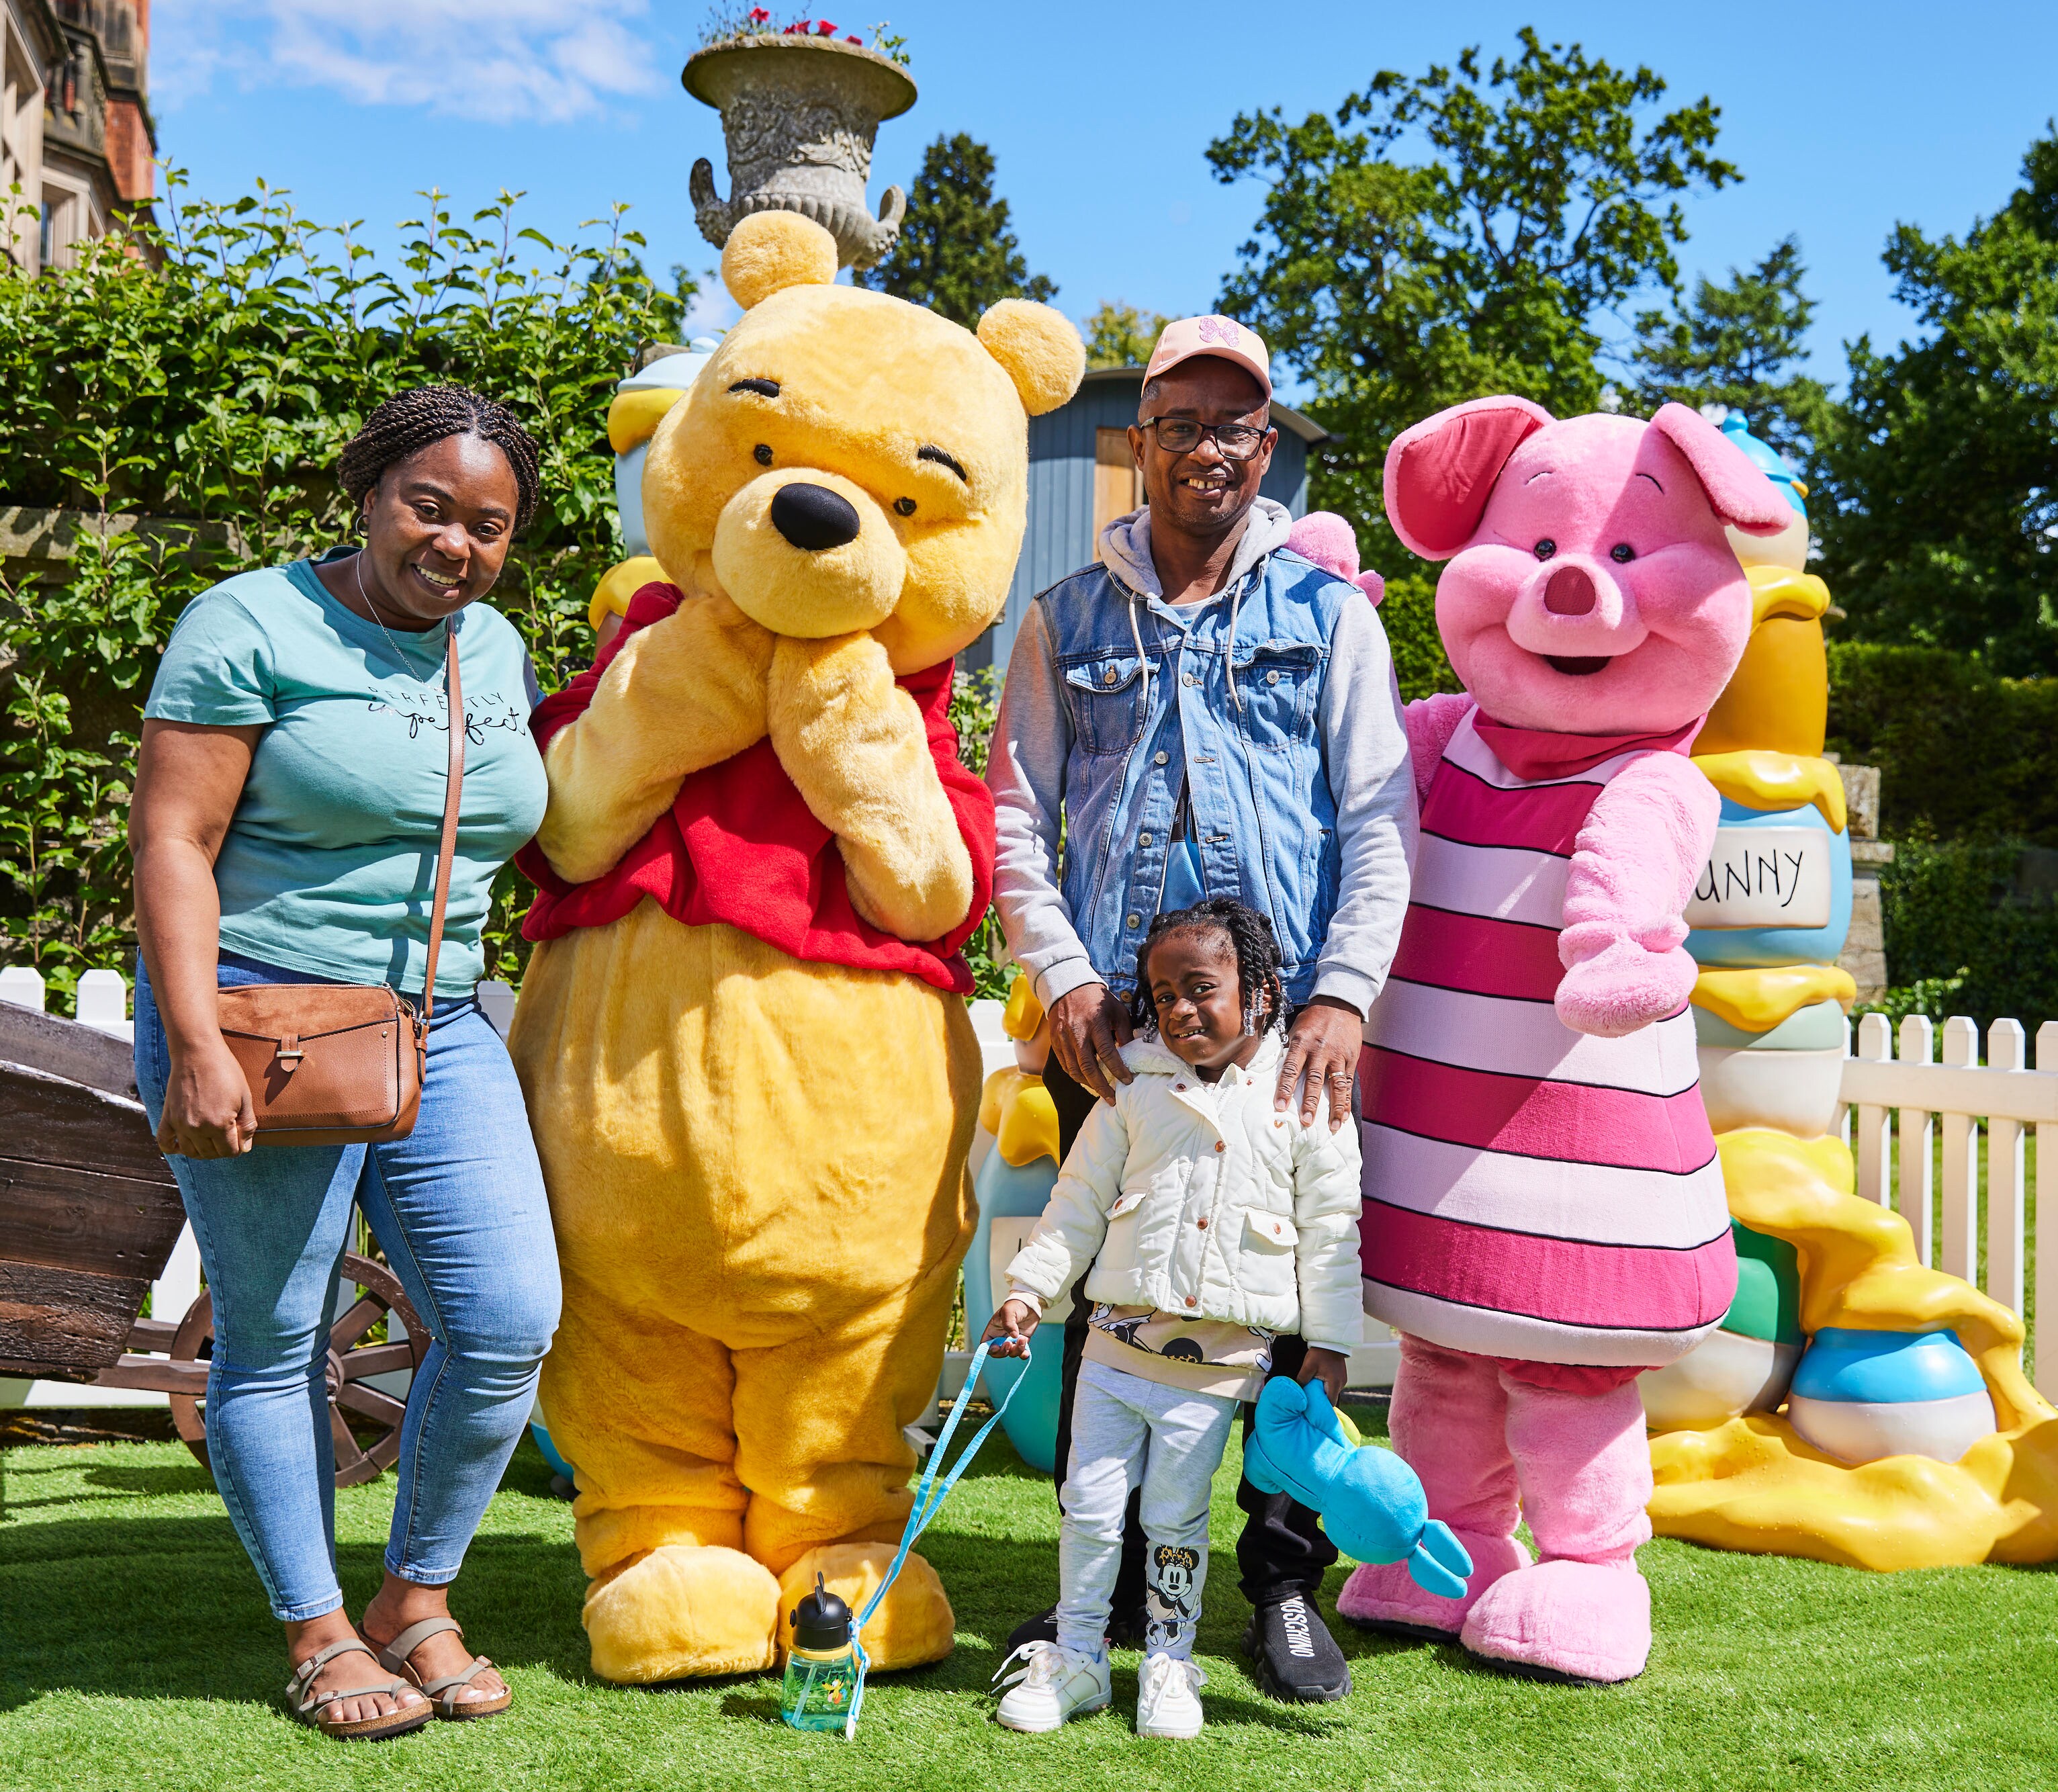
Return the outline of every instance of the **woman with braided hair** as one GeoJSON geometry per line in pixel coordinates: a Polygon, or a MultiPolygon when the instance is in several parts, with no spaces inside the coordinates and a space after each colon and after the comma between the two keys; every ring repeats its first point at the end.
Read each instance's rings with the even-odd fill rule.
{"type": "Polygon", "coordinates": [[[528,724],[534,681],[515,630],[484,603],[538,496],[535,446],[506,407],[459,387],[404,391],[379,406],[342,451],[338,479],[355,507],[362,545],[232,578],[196,599],[179,618],[148,700],[130,825],[138,932],[135,1045],[137,1086],[181,1186],[213,1295],[216,1335],[206,1401],[210,1463],[230,1516],[287,1635],[294,1715],[331,1735],[370,1738],[505,1710],[512,1696],[488,1661],[471,1655],[448,1609],[447,1589],[531,1409],[538,1367],[558,1317],[558,1262],[538,1163],[512,1065],[474,996],[494,876],[538,827],[547,793],[528,724]],[[256,1116],[246,1078],[220,1032],[217,990],[260,983],[386,983],[423,1010],[452,726],[464,729],[461,795],[418,1119],[403,1139],[252,1150],[256,1116]],[[332,1447],[324,1377],[336,1266],[361,1210],[432,1340],[407,1400],[383,1585],[353,1627],[335,1575],[332,1447]],[[463,713],[449,706],[447,653],[455,654],[463,713]]]}

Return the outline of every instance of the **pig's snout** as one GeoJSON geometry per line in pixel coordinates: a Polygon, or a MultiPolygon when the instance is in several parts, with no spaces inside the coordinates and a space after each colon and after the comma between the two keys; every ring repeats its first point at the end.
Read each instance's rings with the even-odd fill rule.
{"type": "Polygon", "coordinates": [[[1559,567],[1549,576],[1544,592],[1544,606],[1551,614],[1566,616],[1584,616],[1595,609],[1599,595],[1592,579],[1583,569],[1570,565],[1559,567]]]}

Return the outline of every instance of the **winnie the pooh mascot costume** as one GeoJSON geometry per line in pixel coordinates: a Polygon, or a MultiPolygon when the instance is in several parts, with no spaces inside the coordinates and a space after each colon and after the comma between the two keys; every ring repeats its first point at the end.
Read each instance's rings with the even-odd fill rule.
{"type": "MultiPolygon", "coordinates": [[[[745,313],[654,438],[642,484],[649,544],[672,582],[646,586],[597,666],[538,711],[550,807],[525,865],[540,887],[526,929],[537,943],[511,1035],[550,1186],[566,1295],[542,1393],[552,1436],[577,1468],[576,1537],[590,1585],[583,1612],[598,1675],[635,1683],[773,1667],[794,1604],[819,1571],[855,1608],[883,1577],[908,1512],[914,1454],[901,1433],[933,1398],[959,1266],[976,1216],[966,1170],[981,1087],[961,946],[987,906],[995,840],[991,797],[959,761],[948,710],[952,658],[1003,606],[1025,526],[1027,419],[1065,402],[1084,368],[1077,331],[1050,307],[1003,300],[971,332],[902,300],[836,284],[833,240],[806,218],[773,211],[744,220],[723,251],[723,280],[745,313]]],[[[954,1619],[934,1570],[913,1556],[864,1635],[877,1668],[916,1666],[948,1653],[954,1619]]]]}

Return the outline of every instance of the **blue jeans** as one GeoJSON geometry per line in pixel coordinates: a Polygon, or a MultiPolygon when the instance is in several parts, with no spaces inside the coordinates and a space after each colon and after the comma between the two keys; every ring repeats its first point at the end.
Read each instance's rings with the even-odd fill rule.
{"type": "MultiPolygon", "coordinates": [[[[473,1001],[438,1002],[428,1035],[427,1075],[416,1126],[407,1138],[375,1146],[262,1148],[232,1159],[171,1158],[213,1299],[215,1337],[205,1409],[210,1462],[229,1516],[280,1620],[308,1620],[341,1607],[334,1550],[334,1468],[324,1373],[331,1302],[355,1207],[360,1209],[433,1341],[412,1384],[402,1429],[396,1501],[384,1565],[408,1582],[436,1586],[451,1581],[530,1413],[540,1365],[559,1317],[559,1277],[548,1206],[521,1091],[503,1043],[473,1001]]],[[[165,1035],[140,959],[136,979],[135,1066],[152,1126],[160,1122],[170,1067],[165,1035]]],[[[317,980],[223,953],[222,985],[317,980]]]]}

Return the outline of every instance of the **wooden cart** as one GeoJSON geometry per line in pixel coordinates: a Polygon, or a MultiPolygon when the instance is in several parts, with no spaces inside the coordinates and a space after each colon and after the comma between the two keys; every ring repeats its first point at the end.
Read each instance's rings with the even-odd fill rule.
{"type": "MultiPolygon", "coordinates": [[[[205,1464],[205,1402],[213,1333],[211,1296],[205,1289],[183,1316],[137,1317],[186,1222],[175,1180],[152,1134],[135,1086],[129,1046],[72,1021],[0,1003],[0,1374],[166,1393],[178,1433],[205,1464]]],[[[331,1325],[326,1373],[339,1486],[371,1480],[397,1459],[403,1402],[370,1380],[419,1368],[428,1337],[387,1266],[353,1254],[343,1258],[340,1278],[360,1291],[331,1325]],[[378,1341],[371,1335],[390,1315],[399,1317],[405,1341],[378,1341]]]]}

